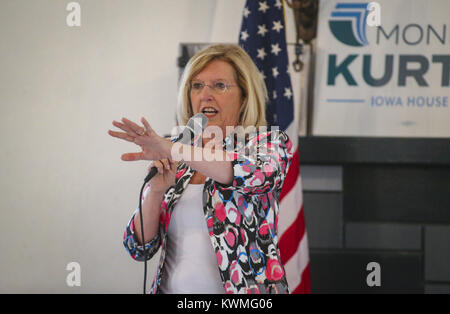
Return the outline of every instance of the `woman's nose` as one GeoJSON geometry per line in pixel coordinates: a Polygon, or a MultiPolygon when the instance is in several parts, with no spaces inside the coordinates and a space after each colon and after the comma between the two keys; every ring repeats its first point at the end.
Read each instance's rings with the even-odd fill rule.
{"type": "Polygon", "coordinates": [[[208,86],[204,86],[204,87],[201,91],[200,97],[202,101],[208,101],[213,99],[213,93],[212,89],[208,86]]]}

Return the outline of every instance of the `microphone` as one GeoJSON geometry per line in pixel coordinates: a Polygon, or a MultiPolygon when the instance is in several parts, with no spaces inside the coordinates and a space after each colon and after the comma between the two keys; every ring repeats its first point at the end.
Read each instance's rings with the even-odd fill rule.
{"type": "MultiPolygon", "coordinates": [[[[178,142],[182,144],[192,144],[193,139],[200,135],[203,131],[208,123],[208,118],[202,113],[198,113],[189,119],[187,124],[179,135],[174,142],[174,143],[178,142]]],[[[153,166],[144,180],[144,183],[146,183],[152,179],[157,173],[157,167],[153,166]]]]}

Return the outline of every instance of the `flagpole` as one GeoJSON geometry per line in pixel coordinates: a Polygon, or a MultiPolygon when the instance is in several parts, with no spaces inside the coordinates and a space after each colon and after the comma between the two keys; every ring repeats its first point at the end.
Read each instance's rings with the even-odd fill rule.
{"type": "Polygon", "coordinates": [[[296,29],[296,59],[293,64],[294,71],[301,72],[301,94],[299,128],[300,135],[312,135],[313,125],[313,95],[314,81],[315,49],[315,40],[317,33],[318,5],[318,0],[284,0],[293,11],[296,29]]]}

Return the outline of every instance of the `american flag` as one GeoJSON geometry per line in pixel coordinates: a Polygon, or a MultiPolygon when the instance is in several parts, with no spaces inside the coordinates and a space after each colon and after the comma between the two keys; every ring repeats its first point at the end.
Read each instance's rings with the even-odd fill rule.
{"type": "Polygon", "coordinates": [[[266,110],[266,115],[268,126],[277,126],[286,132],[292,141],[295,153],[287,175],[284,182],[280,196],[280,213],[278,227],[280,238],[279,244],[281,259],[285,267],[287,279],[291,293],[310,293],[310,277],[308,243],[304,217],[298,146],[298,124],[294,116],[294,102],[289,69],[288,54],[286,42],[284,14],[284,8],[282,0],[246,0],[239,39],[239,44],[251,57],[264,77],[268,92],[269,99],[266,110]]]}

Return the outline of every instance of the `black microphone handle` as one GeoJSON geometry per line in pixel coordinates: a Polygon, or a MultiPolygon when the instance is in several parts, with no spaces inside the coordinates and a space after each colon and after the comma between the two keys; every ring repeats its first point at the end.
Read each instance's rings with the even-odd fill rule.
{"type": "Polygon", "coordinates": [[[145,184],[146,183],[152,179],[157,173],[158,171],[156,167],[157,166],[153,166],[148,174],[144,180],[145,184]]]}

